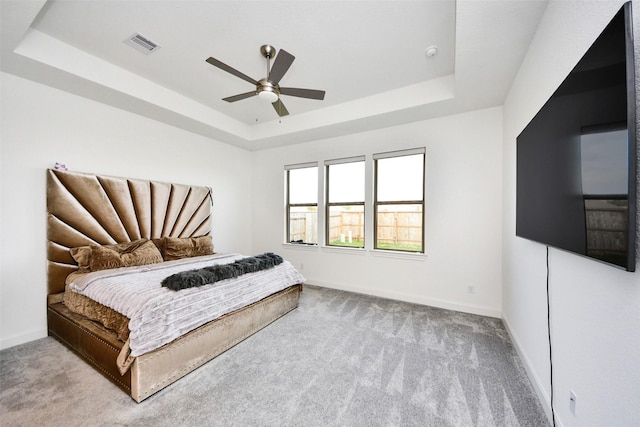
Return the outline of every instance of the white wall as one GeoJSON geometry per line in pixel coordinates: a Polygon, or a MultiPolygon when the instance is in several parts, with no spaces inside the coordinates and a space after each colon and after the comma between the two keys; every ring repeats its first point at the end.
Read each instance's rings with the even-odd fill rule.
{"type": "Polygon", "coordinates": [[[118,176],[211,186],[214,192],[212,232],[217,251],[249,253],[251,246],[251,153],[151,120],[4,73],[1,77],[1,115],[0,266],[0,349],[46,336],[46,234],[45,169],[53,166],[56,161],[66,163],[72,170],[118,176]]]}
{"type": "Polygon", "coordinates": [[[257,152],[253,156],[254,252],[273,251],[281,253],[301,269],[308,283],[424,304],[499,317],[501,313],[501,230],[502,108],[494,108],[390,128],[257,152]],[[320,248],[303,248],[282,244],[285,239],[284,165],[314,161],[322,165],[325,160],[366,154],[368,171],[372,172],[371,153],[426,146],[427,157],[425,222],[427,256],[396,258],[377,256],[371,251],[320,248]],[[475,294],[466,293],[467,285],[476,285],[475,294]]]}
{"type": "MultiPolygon", "coordinates": [[[[554,406],[559,424],[566,426],[621,426],[640,425],[640,320],[640,271],[631,273],[555,249],[550,249],[550,289],[553,356],[554,406]],[[570,389],[577,395],[576,414],[572,414],[569,409],[570,389]]],[[[515,237],[516,163],[516,137],[560,83],[617,11],[623,2],[617,1],[551,1],[547,9],[504,106],[504,141],[503,316],[542,399],[549,403],[549,355],[547,327],[545,246],[515,237]]],[[[640,1],[633,1],[634,17],[636,64],[640,64],[640,1]]]]}

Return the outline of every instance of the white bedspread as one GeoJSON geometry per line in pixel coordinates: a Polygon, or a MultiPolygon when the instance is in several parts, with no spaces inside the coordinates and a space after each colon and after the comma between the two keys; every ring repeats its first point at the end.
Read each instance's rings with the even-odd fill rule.
{"type": "Polygon", "coordinates": [[[274,293],[293,285],[304,282],[304,277],[287,261],[273,268],[222,281],[209,285],[174,291],[161,286],[161,282],[164,278],[181,271],[185,271],[202,268],[209,265],[230,263],[245,257],[239,254],[225,254],[191,258],[139,267],[129,267],[70,276],[69,282],[71,289],[117,311],[129,318],[131,356],[135,357],[156,349],[167,343],[200,326],[223,315],[260,300],[274,293]]]}

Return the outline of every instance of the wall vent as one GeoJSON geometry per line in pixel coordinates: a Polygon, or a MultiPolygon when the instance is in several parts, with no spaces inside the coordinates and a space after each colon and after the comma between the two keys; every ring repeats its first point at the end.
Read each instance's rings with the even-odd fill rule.
{"type": "Polygon", "coordinates": [[[162,47],[157,44],[153,42],[146,37],[138,33],[134,33],[134,34],[125,40],[124,39],[124,43],[147,55],[162,47]]]}

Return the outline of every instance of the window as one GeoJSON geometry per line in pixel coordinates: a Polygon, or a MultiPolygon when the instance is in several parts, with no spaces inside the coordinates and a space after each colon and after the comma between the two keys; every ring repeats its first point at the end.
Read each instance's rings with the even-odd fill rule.
{"type": "Polygon", "coordinates": [[[424,209],[425,149],[419,149],[377,154],[373,156],[375,165],[374,216],[374,248],[378,249],[424,253],[424,247],[423,243],[424,209]]]}
{"type": "Polygon", "coordinates": [[[326,246],[358,247],[364,249],[365,235],[364,218],[365,196],[365,167],[364,156],[352,158],[326,161],[326,193],[326,246]]]}
{"type": "Polygon", "coordinates": [[[287,241],[291,243],[306,244],[317,244],[318,204],[318,170],[317,163],[308,163],[304,164],[286,166],[287,204],[287,241]]]}

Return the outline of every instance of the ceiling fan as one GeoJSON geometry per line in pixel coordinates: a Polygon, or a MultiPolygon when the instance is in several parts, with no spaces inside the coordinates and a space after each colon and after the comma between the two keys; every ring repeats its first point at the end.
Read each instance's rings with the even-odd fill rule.
{"type": "Polygon", "coordinates": [[[270,102],[279,116],[285,116],[289,114],[279,95],[286,95],[310,99],[323,100],[326,92],[321,90],[281,87],[278,84],[293,62],[295,57],[281,48],[276,57],[276,49],[269,45],[264,45],[259,49],[267,61],[267,77],[256,80],[212,57],[205,59],[208,63],[255,85],[255,90],[222,99],[228,102],[234,102],[248,98],[256,95],[260,98],[270,102]],[[275,57],[274,65],[270,69],[270,60],[275,57]]]}

